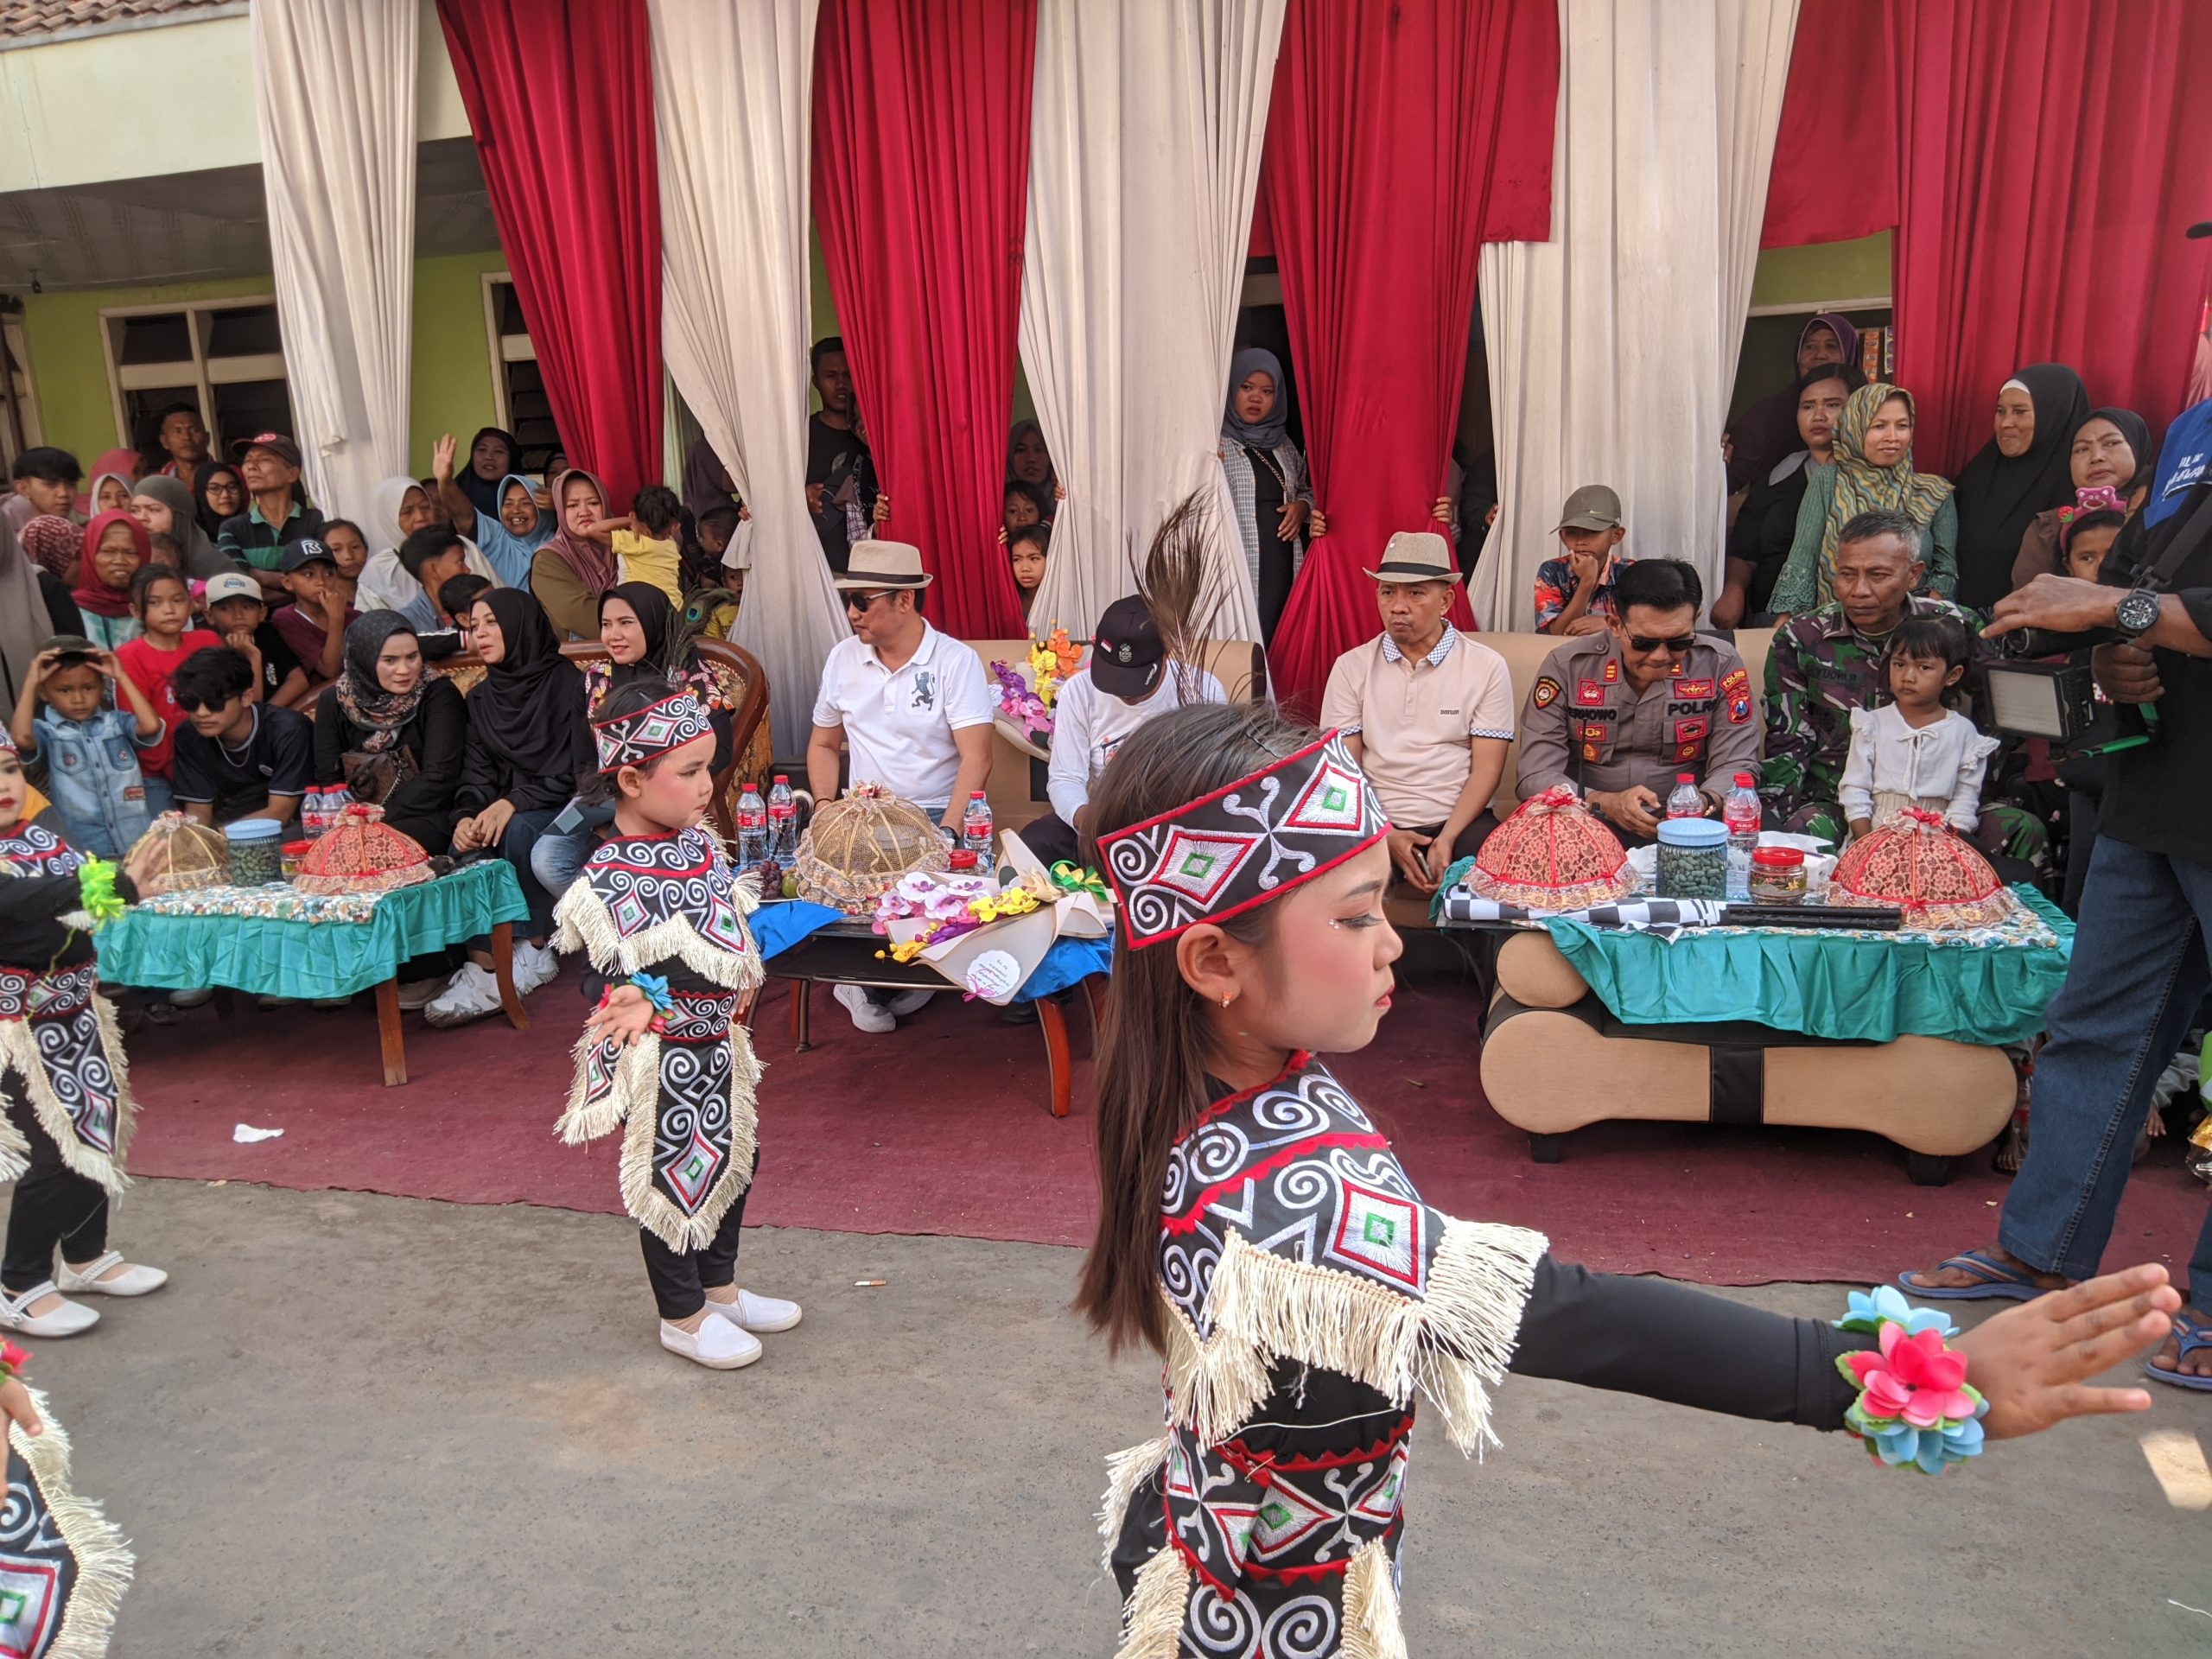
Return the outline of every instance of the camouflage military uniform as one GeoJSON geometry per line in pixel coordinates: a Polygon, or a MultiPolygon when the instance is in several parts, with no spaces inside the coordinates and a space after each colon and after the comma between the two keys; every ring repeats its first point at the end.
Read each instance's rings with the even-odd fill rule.
{"type": "MultiPolygon", "coordinates": [[[[1837,604],[1796,616],[1777,631],[1765,668],[1765,758],[1761,769],[1761,790],[1776,820],[1789,831],[1821,836],[1840,844],[1849,828],[1836,799],[1850,744],[1852,709],[1878,707],[1891,700],[1880,660],[1888,641],[1856,632],[1837,604]]],[[[1989,799],[1986,793],[1974,842],[1986,853],[2006,855],[2040,869],[2048,858],[2048,830],[2034,813],[2010,801],[1989,799]]],[[[1911,614],[1950,616],[1975,634],[1979,625],[1970,613],[1936,595],[1915,594],[1908,601],[1911,614]]],[[[1994,652],[1979,644],[1967,683],[1976,706],[1970,711],[1986,730],[1979,668],[1994,652]]],[[[1993,784],[2000,767],[1993,762],[1987,776],[1993,784]]]]}

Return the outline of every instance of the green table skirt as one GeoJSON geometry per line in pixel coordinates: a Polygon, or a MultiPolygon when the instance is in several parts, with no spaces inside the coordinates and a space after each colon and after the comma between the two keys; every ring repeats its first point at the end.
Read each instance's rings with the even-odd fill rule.
{"type": "Polygon", "coordinates": [[[2024,1040],[2043,1028],[2044,1008],[2064,979],[2073,928],[2065,915],[2028,887],[2012,890],[2059,937],[2056,947],[1980,947],[1910,938],[1872,938],[1783,930],[1688,930],[1671,944],[1652,936],[1558,919],[1545,924],[1559,949],[1609,1010],[1624,1023],[1669,1025],[1744,1020],[1821,1038],[1885,1042],[1910,1033],[1991,1046],[2024,1040]]]}
{"type": "Polygon", "coordinates": [[[513,869],[504,859],[492,858],[463,867],[445,877],[383,895],[368,921],[309,923],[224,916],[165,916],[135,908],[96,934],[100,976],[108,984],[180,989],[218,986],[256,994],[307,998],[348,995],[392,977],[401,963],[486,934],[496,923],[526,921],[527,906],[513,869]]]}

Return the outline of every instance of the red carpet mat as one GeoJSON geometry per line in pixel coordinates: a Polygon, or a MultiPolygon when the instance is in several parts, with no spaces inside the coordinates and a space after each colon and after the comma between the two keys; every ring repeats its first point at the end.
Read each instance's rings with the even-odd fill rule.
{"type": "MultiPolygon", "coordinates": [[[[1601,1268],[1719,1284],[1873,1280],[1992,1238],[2005,1184],[1978,1154],[1942,1189],[1910,1185],[1901,1152],[1871,1135],[1646,1124],[1599,1125],[1568,1136],[1564,1163],[1532,1165],[1524,1136],[1492,1115],[1479,1092],[1465,991],[1441,986],[1402,991],[1376,1044],[1338,1068],[1382,1124],[1428,1200],[1451,1213],[1541,1228],[1562,1255],[1601,1268]]],[[[131,1039],[135,1080],[143,1109],[130,1163],[140,1176],[252,1180],[291,1188],[358,1190],[472,1204],[524,1203],[618,1213],[615,1139],[569,1149],[552,1136],[584,1010],[572,969],[528,1001],[534,1027],[518,1033],[498,1018],[444,1033],[407,1015],[408,1086],[382,1088],[372,1005],[365,997],[344,1010],[241,1008],[226,1026],[207,1007],[131,1039]],[[282,1139],[234,1144],[238,1123],[284,1130],[282,1139]]],[[[1072,1245],[1087,1242],[1092,1208],[1087,1060],[1077,1061],[1073,1115],[1051,1118],[1043,1042],[1035,1027],[1005,1027],[993,1009],[944,995],[894,1035],[860,1034],[823,988],[813,993],[813,1050],[796,1054],[789,1039],[787,986],[772,984],[754,1025],[762,1058],[762,1173],[747,1211],[748,1223],[849,1231],[939,1234],[1072,1245]]],[[[2185,1262],[2208,1198],[2167,1142],[2132,1182],[2107,1260],[2185,1262]]],[[[1089,1045],[1088,1017],[1070,1011],[1077,1052],[1089,1045]]]]}

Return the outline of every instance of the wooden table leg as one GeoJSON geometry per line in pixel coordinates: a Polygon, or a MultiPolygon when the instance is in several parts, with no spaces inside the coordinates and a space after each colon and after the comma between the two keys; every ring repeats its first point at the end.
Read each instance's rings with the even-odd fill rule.
{"type": "Polygon", "coordinates": [[[803,978],[791,980],[791,1033],[796,1052],[807,1052],[811,1048],[810,997],[811,981],[803,978]]]}
{"type": "Polygon", "coordinates": [[[374,988],[385,1087],[402,1085],[408,1083],[401,1013],[398,1001],[397,977],[381,982],[374,988]]]}
{"type": "Polygon", "coordinates": [[[529,1029],[531,1022],[515,988],[512,975],[512,924],[503,922],[494,925],[490,935],[495,976],[503,1008],[512,1027],[517,1029],[529,1029]]]}
{"type": "Polygon", "coordinates": [[[1065,1014],[1059,1003],[1049,996],[1038,998],[1034,1004],[1046,1046],[1051,1090],[1051,1111],[1057,1119],[1067,1116],[1071,1110],[1071,1064],[1065,1014]]]}

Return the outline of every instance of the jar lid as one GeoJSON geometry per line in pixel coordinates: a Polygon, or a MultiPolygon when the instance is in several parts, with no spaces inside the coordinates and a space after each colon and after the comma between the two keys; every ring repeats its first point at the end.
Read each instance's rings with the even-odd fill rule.
{"type": "Polygon", "coordinates": [[[238,820],[224,827],[224,834],[228,840],[234,842],[277,840],[283,826],[274,820],[264,818],[250,818],[238,820]]]}
{"type": "Polygon", "coordinates": [[[978,865],[978,856],[976,852],[967,849],[956,849],[950,854],[949,861],[950,868],[953,871],[973,871],[978,865]]]}
{"type": "Polygon", "coordinates": [[[1752,854],[1752,862],[1758,866],[1778,868],[1796,868],[1804,864],[1805,855],[1802,849],[1783,846],[1768,846],[1757,848],[1752,854]]]}
{"type": "Polygon", "coordinates": [[[1657,841],[1662,844],[1694,849],[1710,849],[1721,847],[1727,839],[1727,828],[1723,822],[1705,818],[1679,817],[1662,820],[1658,824],[1657,841]]]}
{"type": "Polygon", "coordinates": [[[313,839],[302,839],[283,843],[282,851],[287,855],[302,855],[314,848],[317,844],[313,839]]]}

